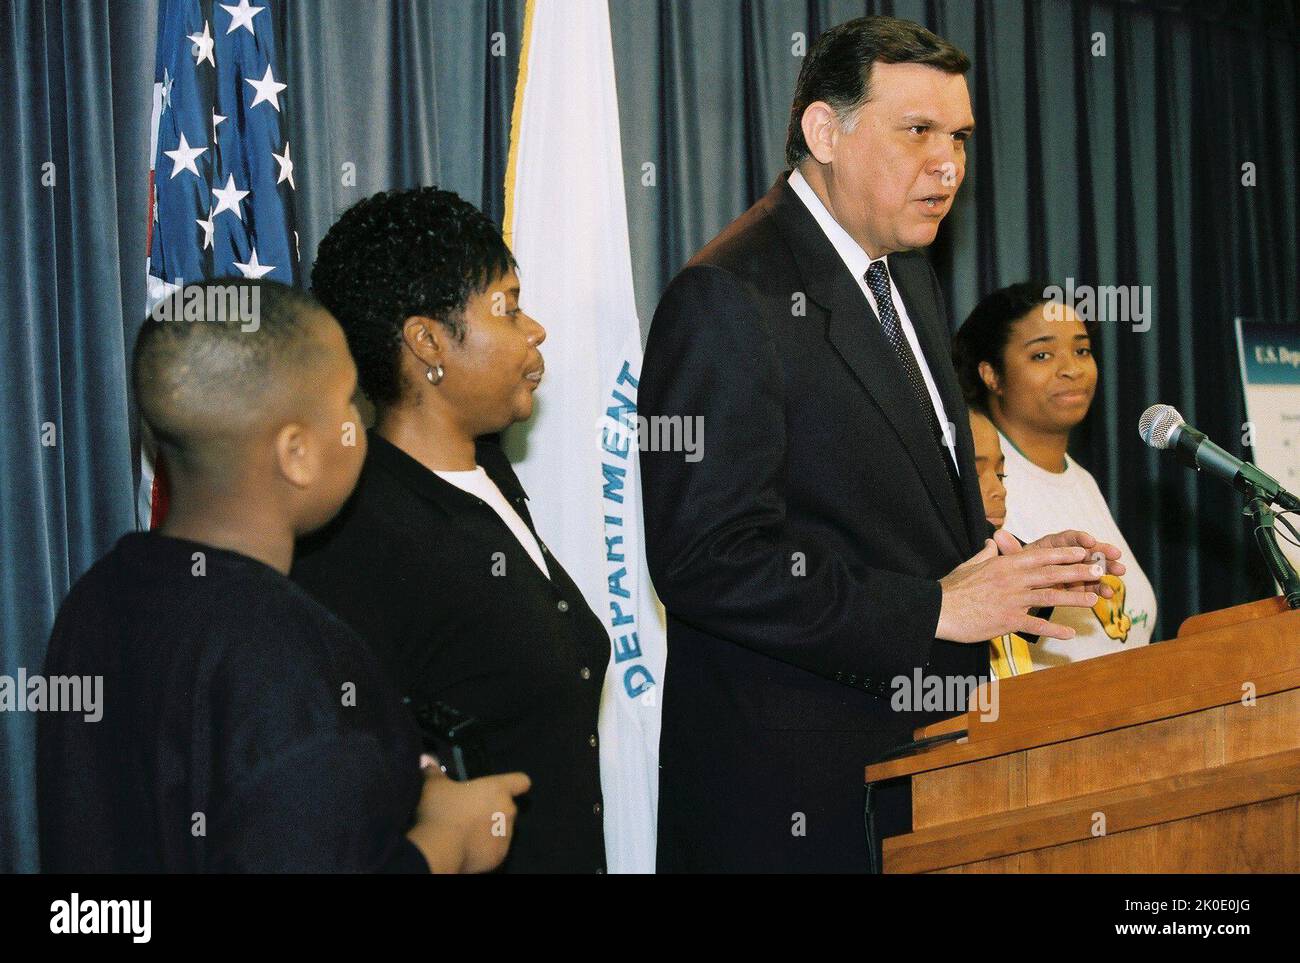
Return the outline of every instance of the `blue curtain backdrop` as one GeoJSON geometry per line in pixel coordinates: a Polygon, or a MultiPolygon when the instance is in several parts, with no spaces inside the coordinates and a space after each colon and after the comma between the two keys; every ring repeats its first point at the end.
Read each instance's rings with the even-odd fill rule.
{"type": "MultiPolygon", "coordinates": [[[[970,79],[978,127],[966,184],[931,253],[949,300],[954,329],[983,293],[1034,274],[1081,283],[1150,285],[1155,321],[1146,333],[1109,323],[1100,337],[1101,391],[1072,451],[1095,475],[1161,598],[1160,635],[1171,636],[1185,615],[1259,597],[1270,589],[1244,537],[1236,495],[1142,449],[1135,432],[1136,417],[1150,402],[1165,401],[1238,454],[1244,417],[1231,324],[1235,315],[1293,324],[1300,320],[1297,152],[1297,3],[1223,3],[1198,0],[610,0],[634,269],[644,330],[667,280],[692,253],[765,191],[780,171],[790,95],[806,46],[826,27],[864,13],[887,13],[920,21],[965,48],[975,64],[970,79]],[[1257,186],[1242,185],[1242,164],[1254,164],[1257,186]]],[[[133,523],[133,416],[126,384],[126,354],[142,314],[150,96],[156,8],[147,0],[8,0],[0,14],[0,126],[7,185],[0,195],[1,392],[9,428],[0,438],[0,674],[38,671],[56,607],[70,584],[133,523]],[[55,425],[55,445],[42,445],[45,423],[55,425]],[[55,183],[42,184],[45,162],[54,162],[55,183]]],[[[380,189],[438,182],[498,217],[524,8],[523,0],[262,0],[276,18],[286,82],[285,113],[294,154],[303,276],[327,227],[348,205],[380,189]]],[[[36,869],[30,715],[0,713],[0,870],[36,869]]]]}
{"type": "MultiPolygon", "coordinates": [[[[136,315],[143,316],[146,293],[144,274],[154,20],[151,5],[13,0],[0,6],[0,168],[5,172],[0,197],[0,408],[6,417],[0,445],[0,674],[15,676],[21,666],[36,674],[58,604],[77,577],[133,524],[132,425],[124,360],[136,315]]],[[[28,712],[0,712],[0,871],[33,870],[37,862],[32,759],[35,719],[28,712]]]]}

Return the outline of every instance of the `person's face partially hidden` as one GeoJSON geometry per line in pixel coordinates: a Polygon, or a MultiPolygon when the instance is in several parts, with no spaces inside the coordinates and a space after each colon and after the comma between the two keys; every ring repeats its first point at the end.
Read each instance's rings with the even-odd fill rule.
{"type": "Polygon", "coordinates": [[[357,371],[341,329],[331,315],[322,312],[317,326],[319,340],[323,345],[322,360],[313,367],[310,383],[304,387],[315,395],[315,403],[307,426],[319,451],[317,480],[308,491],[309,501],[303,531],[311,531],[332,519],[347,500],[356,485],[366,453],[367,440],[362,419],[356,407],[358,394],[357,371]]]}
{"type": "Polygon", "coordinates": [[[533,410],[533,395],[541,381],[545,364],[539,347],[546,337],[545,328],[519,308],[520,283],[516,271],[509,270],[467,301],[463,316],[465,334],[461,341],[447,336],[443,342],[444,378],[436,389],[454,405],[460,419],[473,437],[492,433],[529,418],[533,410]]]}
{"type": "Polygon", "coordinates": [[[827,188],[835,217],[873,259],[894,252],[929,246],[935,240],[940,222],[951,208],[965,173],[965,146],[974,124],[965,77],[924,65],[875,63],[869,79],[869,101],[859,110],[852,132],[838,132],[827,176],[827,188]]]}
{"type": "Polygon", "coordinates": [[[1024,425],[1039,431],[1067,432],[1081,422],[1088,412],[1097,385],[1097,369],[1087,329],[1069,306],[1052,306],[1063,314],[1059,320],[1049,319],[1046,305],[1042,305],[1014,323],[1003,356],[1002,373],[997,379],[996,414],[1011,425],[1024,425]]]}
{"type": "Polygon", "coordinates": [[[1001,528],[1005,521],[1006,513],[1006,491],[1003,483],[1005,460],[996,428],[989,419],[979,412],[971,411],[969,417],[973,437],[976,468],[986,519],[997,528],[1001,528]]]}

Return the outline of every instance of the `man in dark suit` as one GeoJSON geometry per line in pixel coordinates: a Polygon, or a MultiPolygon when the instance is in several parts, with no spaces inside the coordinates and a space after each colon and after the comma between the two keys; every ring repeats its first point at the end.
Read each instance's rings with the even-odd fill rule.
{"type": "Polygon", "coordinates": [[[983,516],[966,411],[948,358],[946,312],[936,279],[924,255],[964,175],[964,143],[973,127],[962,52],[916,24],[868,16],[823,34],[810,52],[799,77],[786,146],[792,172],[690,261],[665,292],[652,324],[639,389],[642,416],[702,418],[704,457],[691,462],[677,452],[642,450],[648,562],[669,617],[660,756],[659,871],[851,871],[867,869],[862,781],[864,763],[908,739],[919,707],[892,698],[919,668],[927,677],[988,675],[987,639],[1009,631],[1068,638],[1072,631],[1030,613],[1041,606],[1093,604],[1103,564],[1083,561],[1099,550],[1119,572],[1118,550],[1073,531],[1025,547],[1006,533],[992,534],[983,516]]]}

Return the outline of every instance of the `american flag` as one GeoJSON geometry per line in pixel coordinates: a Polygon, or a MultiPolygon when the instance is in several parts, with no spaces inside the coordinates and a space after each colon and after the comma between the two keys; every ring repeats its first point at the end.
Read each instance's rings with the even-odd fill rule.
{"type": "MultiPolygon", "coordinates": [[[[297,237],[293,218],[294,166],[283,113],[286,87],[275,65],[272,1],[223,3],[212,0],[160,0],[153,91],[148,269],[149,308],[184,284],[225,275],[272,278],[292,285],[297,279],[297,237]]],[[[148,451],[143,453],[139,514],[142,527],[157,527],[164,512],[163,485],[155,477],[148,451]]]]}

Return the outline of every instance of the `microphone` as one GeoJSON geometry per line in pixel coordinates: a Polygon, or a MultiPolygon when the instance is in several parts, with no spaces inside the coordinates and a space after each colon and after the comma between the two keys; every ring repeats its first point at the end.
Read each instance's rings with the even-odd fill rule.
{"type": "Polygon", "coordinates": [[[1197,470],[1202,470],[1223,480],[1248,496],[1258,495],[1288,511],[1300,511],[1300,499],[1282,487],[1277,481],[1249,462],[1243,461],[1212,442],[1202,433],[1187,424],[1175,407],[1156,403],[1141,415],[1138,428],[1142,440],[1151,447],[1162,450],[1172,449],[1182,463],[1197,470]]]}

